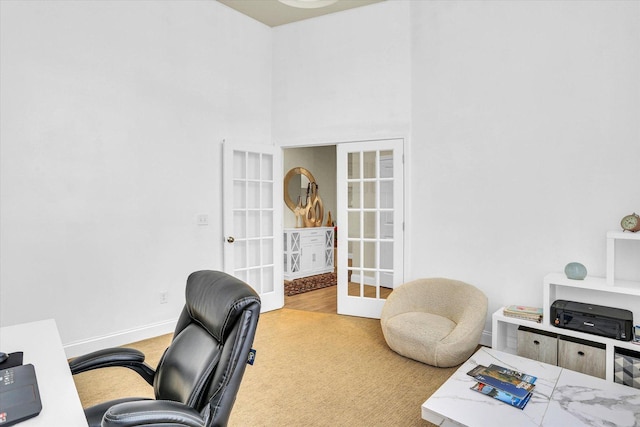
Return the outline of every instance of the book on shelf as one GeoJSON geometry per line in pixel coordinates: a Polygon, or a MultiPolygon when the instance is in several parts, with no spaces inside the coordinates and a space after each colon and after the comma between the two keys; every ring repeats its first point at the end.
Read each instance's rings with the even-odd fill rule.
{"type": "Polygon", "coordinates": [[[497,365],[493,364],[487,366],[479,365],[466,373],[478,381],[470,389],[481,393],[520,409],[524,408],[530,399],[537,377],[514,370],[497,365]]]}
{"type": "Polygon", "coordinates": [[[529,316],[517,315],[508,313],[504,313],[504,317],[509,317],[519,319],[540,323],[542,322],[542,317],[540,316],[535,317],[533,316],[529,316]]]}
{"type": "Polygon", "coordinates": [[[543,308],[518,305],[510,305],[503,308],[503,315],[507,317],[522,318],[520,319],[531,320],[539,323],[542,321],[543,313],[543,308]]]}

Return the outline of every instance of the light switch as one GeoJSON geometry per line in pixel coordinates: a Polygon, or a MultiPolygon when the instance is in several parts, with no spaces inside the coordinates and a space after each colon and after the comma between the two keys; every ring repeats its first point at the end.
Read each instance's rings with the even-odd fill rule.
{"type": "Polygon", "coordinates": [[[209,215],[207,214],[198,214],[196,220],[197,225],[202,226],[208,226],[209,224],[209,215]]]}

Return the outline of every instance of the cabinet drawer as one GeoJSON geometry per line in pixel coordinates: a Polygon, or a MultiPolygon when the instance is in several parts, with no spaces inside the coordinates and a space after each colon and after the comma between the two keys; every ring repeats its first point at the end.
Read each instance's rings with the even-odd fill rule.
{"type": "Polygon", "coordinates": [[[604,379],[606,376],[606,357],[605,344],[604,344],[563,336],[558,337],[558,366],[586,374],[604,379]]]}
{"type": "Polygon", "coordinates": [[[306,233],[302,235],[302,244],[303,246],[314,245],[319,245],[324,246],[325,243],[324,236],[325,235],[320,232],[315,232],[311,233],[306,233]]]}
{"type": "Polygon", "coordinates": [[[640,389],[640,352],[636,352],[631,350],[619,348],[615,348],[614,359],[614,382],[640,389]]]}
{"type": "Polygon", "coordinates": [[[549,332],[534,329],[520,326],[517,331],[517,354],[520,356],[546,363],[556,365],[558,361],[558,352],[557,335],[549,332]]]}

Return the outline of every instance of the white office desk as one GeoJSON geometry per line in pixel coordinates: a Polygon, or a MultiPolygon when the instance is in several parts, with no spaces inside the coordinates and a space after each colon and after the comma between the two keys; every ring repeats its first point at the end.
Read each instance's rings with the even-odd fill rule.
{"type": "Polygon", "coordinates": [[[33,364],[35,368],[42,405],[42,411],[38,416],[18,424],[21,427],[51,426],[80,427],[87,427],[87,422],[84,413],[68,364],[57,328],[54,320],[41,321],[0,328],[0,351],[7,353],[23,351],[23,364],[33,364]]]}

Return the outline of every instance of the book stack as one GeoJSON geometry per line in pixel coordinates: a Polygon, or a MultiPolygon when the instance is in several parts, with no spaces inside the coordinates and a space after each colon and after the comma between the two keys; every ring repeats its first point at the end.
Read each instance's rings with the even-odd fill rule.
{"type": "Polygon", "coordinates": [[[543,315],[542,308],[517,305],[511,305],[503,308],[503,315],[507,317],[511,317],[534,321],[540,323],[541,323],[543,315]]]}
{"type": "Polygon", "coordinates": [[[497,365],[492,364],[487,367],[480,364],[467,373],[469,375],[476,379],[477,383],[471,387],[471,390],[484,394],[519,409],[523,409],[531,398],[532,392],[537,377],[516,371],[497,365]]]}

